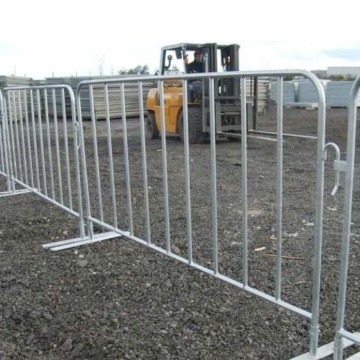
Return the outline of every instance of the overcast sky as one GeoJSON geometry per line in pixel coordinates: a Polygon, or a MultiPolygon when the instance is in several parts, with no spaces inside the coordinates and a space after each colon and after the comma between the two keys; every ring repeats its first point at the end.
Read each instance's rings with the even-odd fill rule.
{"type": "Polygon", "coordinates": [[[133,68],[139,65],[148,65],[152,73],[158,66],[161,46],[183,42],[215,42],[225,44],[236,43],[240,45],[240,65],[242,70],[303,69],[309,70],[326,69],[330,66],[360,66],[360,35],[356,0],[343,0],[338,2],[278,0],[231,0],[223,1],[183,0],[179,1],[163,0],[100,0],[96,1],[64,0],[1,0],[0,75],[15,75],[39,78],[55,76],[98,75],[101,69],[104,74],[117,74],[118,70],[133,68]]]}

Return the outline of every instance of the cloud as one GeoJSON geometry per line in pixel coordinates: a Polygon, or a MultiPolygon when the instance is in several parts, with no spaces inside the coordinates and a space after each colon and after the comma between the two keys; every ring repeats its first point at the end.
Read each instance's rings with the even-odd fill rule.
{"type": "Polygon", "coordinates": [[[6,42],[0,42],[0,53],[1,55],[14,54],[14,53],[17,54],[19,50],[18,51],[18,47],[13,45],[13,44],[6,42]]]}
{"type": "Polygon", "coordinates": [[[323,53],[328,56],[332,58],[336,58],[346,60],[355,61],[359,61],[360,59],[360,47],[355,47],[357,48],[340,49],[336,49],[324,50],[323,53]]]}

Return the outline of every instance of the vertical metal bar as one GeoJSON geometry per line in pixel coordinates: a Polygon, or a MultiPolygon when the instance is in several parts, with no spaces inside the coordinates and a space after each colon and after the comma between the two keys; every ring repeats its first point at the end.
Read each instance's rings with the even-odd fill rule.
{"type": "Polygon", "coordinates": [[[160,131],[161,133],[162,153],[163,175],[163,183],[164,201],[165,223],[165,230],[166,246],[167,254],[171,252],[170,224],[169,205],[168,182],[167,157],[166,136],[165,114],[164,91],[164,83],[160,79],[158,88],[160,89],[160,109],[161,127],[160,131]]]}
{"type": "MultiPolygon", "coordinates": [[[[14,172],[13,165],[13,155],[11,151],[11,138],[10,131],[11,133],[10,124],[10,119],[7,107],[7,103],[4,98],[3,100],[4,110],[4,118],[6,121],[4,122],[5,126],[5,146],[7,166],[8,170],[7,183],[7,188],[9,192],[11,191],[15,191],[15,187],[13,179],[13,170],[14,172]]],[[[7,99],[9,96],[9,90],[6,94],[7,99]]]]}
{"type": "Polygon", "coordinates": [[[14,148],[16,153],[18,165],[19,177],[20,181],[23,181],[23,173],[22,168],[21,153],[19,137],[18,120],[19,122],[17,107],[16,99],[16,95],[19,91],[14,91],[12,92],[13,98],[12,96],[13,104],[13,117],[15,125],[15,148],[14,148]]]}
{"type": "Polygon", "coordinates": [[[116,201],[115,183],[114,176],[114,166],[113,157],[112,144],[111,129],[110,116],[109,101],[108,84],[105,84],[105,96],[106,118],[107,141],[108,145],[109,165],[110,176],[110,180],[111,194],[113,214],[113,223],[115,228],[119,227],[118,226],[117,210],[116,201]]]}
{"type": "MultiPolygon", "coordinates": [[[[13,124],[14,120],[11,102],[11,97],[14,97],[14,91],[9,91],[8,94],[8,113],[9,117],[8,118],[9,122],[10,136],[10,143],[11,163],[13,168],[13,172],[12,174],[17,180],[18,178],[18,171],[17,167],[18,167],[17,163],[15,145],[14,129],[14,125],[13,124]]],[[[14,187],[13,190],[15,191],[14,187]]],[[[11,185],[14,186],[14,184],[11,185]]]]}
{"type": "Polygon", "coordinates": [[[0,91],[0,150],[1,168],[1,172],[6,173],[5,167],[4,146],[4,136],[5,132],[4,131],[5,127],[4,125],[5,121],[4,119],[3,112],[2,95],[0,91]]]}
{"type": "Polygon", "coordinates": [[[55,200],[54,180],[53,171],[52,151],[51,146],[51,141],[50,126],[49,121],[48,100],[48,96],[47,89],[44,89],[44,96],[45,116],[46,125],[47,141],[48,150],[49,164],[50,179],[51,185],[51,189],[52,199],[55,200]]]}
{"type": "Polygon", "coordinates": [[[73,90],[69,87],[67,87],[68,93],[70,98],[71,104],[72,123],[74,135],[74,155],[76,175],[76,190],[78,201],[79,223],[80,234],[81,238],[85,238],[84,216],[83,201],[82,196],[85,195],[85,200],[88,234],[90,239],[93,239],[93,230],[92,225],[89,219],[90,215],[90,206],[88,182],[86,162],[82,120],[81,103],[80,88],[77,89],[77,98],[74,97],[73,90]],[[75,104],[77,105],[78,119],[76,117],[76,108],[75,104]],[[81,165],[83,169],[79,169],[81,165]],[[79,156],[79,150],[80,152],[80,159],[79,156]],[[82,187],[83,184],[84,190],[82,187]]]}
{"type": "Polygon", "coordinates": [[[60,152],[59,141],[58,120],[57,111],[56,98],[55,89],[52,89],[52,93],[53,113],[54,128],[55,134],[56,158],[57,160],[57,168],[59,187],[59,194],[60,202],[63,206],[63,193],[62,174],[61,169],[60,152]]]}
{"type": "Polygon", "coordinates": [[[26,130],[27,150],[28,160],[30,176],[30,184],[33,189],[34,187],[34,183],[33,162],[31,146],[30,133],[29,117],[28,100],[27,96],[27,92],[25,89],[24,93],[25,113],[25,122],[26,130]]]}
{"type": "Polygon", "coordinates": [[[216,123],[215,110],[215,103],[214,90],[215,92],[214,78],[209,78],[209,96],[210,100],[209,104],[210,116],[210,137],[211,141],[210,145],[211,149],[211,183],[212,205],[212,233],[213,255],[213,268],[214,274],[218,274],[218,229],[217,206],[217,182],[216,159],[216,128],[215,121],[216,123]]]}
{"type": "MultiPolygon", "coordinates": [[[[28,171],[26,154],[25,145],[24,127],[23,124],[23,116],[22,99],[21,95],[23,91],[19,91],[18,94],[19,109],[20,123],[21,146],[22,154],[22,161],[24,165],[25,181],[26,184],[28,184],[28,171]]],[[[20,153],[20,148],[19,151],[20,153]]]]}
{"type": "Polygon", "coordinates": [[[258,77],[255,77],[254,80],[254,101],[253,118],[253,129],[251,130],[256,130],[257,126],[258,108],[259,99],[258,98],[258,77]]]}
{"type": "Polygon", "coordinates": [[[148,182],[148,176],[146,152],[146,146],[145,129],[144,122],[145,124],[144,114],[143,91],[143,86],[142,82],[138,82],[139,92],[139,100],[140,122],[140,131],[142,154],[142,167],[143,179],[144,199],[145,211],[146,233],[146,238],[148,243],[151,244],[151,234],[150,217],[149,205],[148,182]]]}
{"type": "Polygon", "coordinates": [[[62,112],[63,124],[64,138],[65,156],[66,168],[67,180],[67,184],[69,207],[71,209],[73,209],[72,190],[71,178],[70,169],[69,150],[68,141],[67,117],[65,103],[65,90],[61,88],[61,94],[62,112]]]}
{"type": "Polygon", "coordinates": [[[282,213],[283,201],[282,197],[283,189],[283,120],[283,77],[279,77],[277,84],[277,169],[276,192],[276,239],[277,243],[276,248],[276,277],[275,296],[277,300],[281,299],[282,271],[282,213]]]}
{"type": "Polygon", "coordinates": [[[192,227],[192,223],[191,200],[191,195],[190,168],[190,163],[189,140],[188,112],[188,100],[187,102],[188,94],[187,81],[183,79],[182,83],[183,93],[183,111],[184,145],[184,155],[185,177],[185,185],[186,207],[187,229],[188,258],[188,261],[190,265],[193,263],[193,250],[192,227]]]}
{"type": "Polygon", "coordinates": [[[94,153],[95,169],[96,181],[97,193],[98,205],[99,217],[102,222],[104,221],[103,206],[102,196],[101,183],[100,171],[99,164],[99,158],[97,142],[96,118],[95,113],[94,102],[93,85],[89,85],[90,105],[91,116],[92,128],[93,141],[94,153]]]}
{"type": "Polygon", "coordinates": [[[336,333],[334,348],[334,360],[341,360],[343,357],[342,336],[338,333],[344,328],[346,300],[346,294],[348,273],[350,246],[351,223],[352,217],[352,204],[354,177],[355,149],[356,143],[357,106],[356,101],[360,86],[360,77],[358,77],[353,84],[350,94],[348,120],[347,147],[347,152],[345,182],[344,210],[342,236],[340,271],[339,287],[338,291],[336,333]]]}
{"type": "Polygon", "coordinates": [[[1,163],[1,167],[0,171],[5,174],[6,174],[5,165],[4,151],[3,140],[4,135],[3,129],[4,131],[4,126],[2,125],[2,121],[1,119],[0,126],[1,131],[0,136],[0,151],[1,163]]]}
{"type": "Polygon", "coordinates": [[[9,137],[8,130],[8,122],[6,110],[6,105],[1,90],[0,92],[0,96],[1,118],[1,122],[3,138],[4,163],[4,171],[6,175],[7,191],[9,192],[11,191],[11,187],[10,176],[11,178],[10,166],[9,161],[10,161],[9,157],[8,138],[9,137]]]}
{"type": "Polygon", "coordinates": [[[37,104],[39,131],[40,150],[41,154],[42,170],[42,175],[44,188],[44,192],[45,196],[48,196],[47,188],[46,167],[45,161],[44,146],[42,130],[42,124],[41,105],[40,90],[38,89],[36,90],[37,98],[37,104]]]}
{"type": "Polygon", "coordinates": [[[5,126],[6,121],[4,113],[3,96],[1,90],[0,92],[0,126],[1,130],[0,139],[0,145],[1,165],[1,171],[8,176],[8,175],[7,167],[5,163],[6,157],[5,152],[6,146],[5,148],[6,139],[5,141],[6,132],[5,134],[6,128],[6,124],[5,126]]]}
{"type": "Polygon", "coordinates": [[[325,143],[326,111],[326,106],[324,90],[318,79],[310,73],[309,78],[313,83],[319,95],[318,116],[318,136],[317,149],[316,184],[315,207],[315,235],[314,258],[313,278],[312,297],[312,315],[310,329],[310,356],[316,356],[318,348],[319,330],[319,312],[320,296],[321,274],[322,237],[323,207],[324,175],[324,165],[323,154],[325,143]]]}
{"type": "Polygon", "coordinates": [[[41,191],[40,176],[40,172],[38,154],[37,138],[36,129],[35,115],[34,100],[34,96],[32,88],[30,91],[30,100],[31,112],[32,130],[34,149],[35,158],[36,178],[37,187],[38,191],[41,191]]]}
{"type": "Polygon", "coordinates": [[[125,85],[122,81],[121,86],[121,94],[122,114],[123,136],[124,136],[123,143],[124,147],[125,169],[126,182],[127,192],[128,211],[129,221],[129,227],[130,235],[133,236],[133,220],[132,205],[131,184],[129,164],[128,138],[127,131],[126,114],[125,91],[125,85]]]}
{"type": "Polygon", "coordinates": [[[247,113],[246,108],[247,104],[246,89],[246,76],[241,79],[241,139],[242,161],[242,213],[243,219],[242,223],[243,241],[243,282],[244,286],[248,286],[248,207],[247,200],[248,202],[247,183],[247,113]]]}

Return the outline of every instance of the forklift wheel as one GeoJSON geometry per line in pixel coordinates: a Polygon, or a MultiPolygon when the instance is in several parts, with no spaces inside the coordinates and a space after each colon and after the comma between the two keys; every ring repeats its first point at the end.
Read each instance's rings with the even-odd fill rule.
{"type": "Polygon", "coordinates": [[[227,137],[229,142],[241,142],[241,136],[238,136],[242,134],[240,133],[235,133],[233,133],[238,135],[236,136],[229,136],[227,137]]]}
{"type": "MultiPolygon", "coordinates": [[[[203,143],[204,141],[205,135],[202,130],[202,109],[199,107],[188,107],[188,127],[189,143],[192,144],[203,143]]],[[[184,133],[183,116],[182,112],[179,119],[179,128],[180,138],[183,143],[184,141],[184,133]]]]}
{"type": "Polygon", "coordinates": [[[147,122],[146,126],[147,134],[149,139],[155,139],[159,138],[159,131],[157,127],[154,113],[149,112],[147,115],[147,122]]]}

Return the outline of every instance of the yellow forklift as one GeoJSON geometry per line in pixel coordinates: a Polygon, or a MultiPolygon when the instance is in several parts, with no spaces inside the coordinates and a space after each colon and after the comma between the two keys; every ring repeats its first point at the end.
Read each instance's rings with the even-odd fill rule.
{"type": "MultiPolygon", "coordinates": [[[[188,43],[175,44],[161,48],[160,75],[173,74],[185,74],[187,66],[184,60],[187,57],[192,59],[196,51],[201,50],[202,54],[203,68],[205,72],[226,72],[239,70],[239,45],[234,44],[228,45],[219,45],[215,43],[200,44],[188,43]]],[[[217,133],[222,134],[232,141],[239,141],[241,130],[241,113],[240,82],[239,78],[224,78],[216,79],[215,90],[215,110],[217,133]]],[[[210,129],[209,88],[207,79],[188,79],[188,109],[189,143],[201,143],[209,138],[210,129]],[[200,87],[202,91],[191,91],[192,84],[196,81],[196,88],[200,87]]],[[[171,135],[179,135],[183,142],[183,94],[182,81],[165,80],[164,85],[164,93],[165,133],[171,135]]],[[[159,131],[161,127],[160,90],[156,87],[149,90],[147,101],[147,134],[149,138],[154,139],[159,137],[159,131]]],[[[250,113],[251,107],[246,107],[250,113]]]]}

